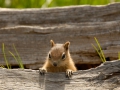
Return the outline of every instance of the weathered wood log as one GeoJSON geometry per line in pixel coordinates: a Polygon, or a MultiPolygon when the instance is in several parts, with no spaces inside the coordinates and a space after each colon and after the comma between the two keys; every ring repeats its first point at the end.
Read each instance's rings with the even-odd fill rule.
{"type": "Polygon", "coordinates": [[[52,38],[55,42],[60,43],[64,43],[65,41],[69,41],[71,42],[70,51],[73,58],[76,64],[98,64],[102,63],[98,55],[94,49],[91,45],[91,43],[95,44],[96,45],[94,38],[95,36],[98,39],[101,45],[105,55],[106,59],[111,61],[112,60],[118,59],[118,53],[120,50],[120,37],[119,39],[120,33],[120,3],[114,3],[116,4],[112,4],[104,6],[81,6],[65,7],[61,8],[39,9],[21,9],[23,10],[15,9],[0,9],[0,60],[0,64],[2,65],[6,65],[3,57],[2,48],[2,43],[4,43],[7,50],[6,49],[7,59],[8,59],[10,64],[12,65],[16,65],[17,63],[12,56],[7,52],[9,51],[13,52],[16,55],[12,45],[14,43],[19,53],[26,68],[37,69],[43,64],[46,56],[50,48],[49,42],[52,38]]]}
{"type": "Polygon", "coordinates": [[[116,60],[114,61],[109,61],[102,64],[96,68],[91,69],[87,70],[81,70],[77,72],[74,72],[72,77],[71,79],[67,79],[65,76],[65,73],[48,73],[44,75],[46,76],[40,76],[38,70],[34,70],[26,69],[25,70],[19,69],[0,69],[0,89],[3,90],[119,90],[120,88],[120,60],[116,60]]]}

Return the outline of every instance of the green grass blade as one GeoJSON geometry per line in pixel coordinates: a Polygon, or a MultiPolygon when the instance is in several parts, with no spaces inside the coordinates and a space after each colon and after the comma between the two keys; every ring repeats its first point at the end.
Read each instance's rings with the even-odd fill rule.
{"type": "Polygon", "coordinates": [[[18,59],[17,61],[17,59],[13,53],[9,51],[9,52],[14,58],[19,65],[20,68],[22,68],[19,63],[20,63],[18,59]]]}
{"type": "Polygon", "coordinates": [[[100,58],[102,61],[103,63],[104,61],[100,53],[96,47],[92,44],[93,47],[97,52],[100,57],[100,58]]]}
{"type": "Polygon", "coordinates": [[[10,66],[6,57],[5,51],[5,47],[3,42],[2,44],[2,50],[4,55],[4,59],[6,63],[7,68],[10,69],[10,66]]]}
{"type": "Polygon", "coordinates": [[[118,58],[120,61],[120,52],[118,52],[118,58]]]}
{"type": "Polygon", "coordinates": [[[22,59],[21,59],[19,54],[18,53],[17,48],[16,50],[14,43],[13,45],[14,49],[18,57],[18,61],[20,65],[21,68],[24,68],[24,66],[22,62],[22,59]]]}
{"type": "Polygon", "coordinates": [[[105,63],[106,60],[103,52],[99,42],[98,41],[96,37],[94,37],[95,40],[100,50],[102,57],[105,63]]]}

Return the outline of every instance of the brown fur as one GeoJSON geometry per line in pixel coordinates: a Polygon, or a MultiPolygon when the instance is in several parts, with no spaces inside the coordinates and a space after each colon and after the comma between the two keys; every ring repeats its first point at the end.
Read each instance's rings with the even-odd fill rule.
{"type": "Polygon", "coordinates": [[[43,69],[47,71],[48,72],[66,72],[67,70],[76,71],[77,71],[77,70],[71,57],[69,52],[69,48],[70,42],[66,42],[65,44],[55,44],[53,40],[51,40],[51,45],[52,47],[48,54],[46,58],[46,61],[42,68],[43,69]],[[63,60],[62,58],[63,54],[65,54],[65,58],[63,60]],[[55,64],[58,66],[54,66],[54,62],[55,64]]]}

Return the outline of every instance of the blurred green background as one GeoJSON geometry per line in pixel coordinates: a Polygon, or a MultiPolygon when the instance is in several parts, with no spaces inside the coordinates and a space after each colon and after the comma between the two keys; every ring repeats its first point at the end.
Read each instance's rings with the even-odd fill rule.
{"type": "Polygon", "coordinates": [[[3,8],[41,8],[56,7],[64,6],[77,5],[104,5],[110,3],[116,2],[120,2],[120,0],[0,0],[0,7],[3,8]]]}

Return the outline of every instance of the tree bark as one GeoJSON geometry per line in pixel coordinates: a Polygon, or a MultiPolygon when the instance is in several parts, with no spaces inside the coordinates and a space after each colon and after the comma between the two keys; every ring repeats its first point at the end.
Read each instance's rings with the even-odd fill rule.
{"type": "Polygon", "coordinates": [[[62,73],[46,73],[45,76],[40,76],[38,70],[33,70],[27,69],[21,70],[23,69],[0,69],[0,89],[3,90],[89,90],[119,90],[120,88],[120,60],[116,60],[114,61],[108,61],[102,64],[96,68],[94,68],[87,70],[81,70],[73,73],[73,75],[71,79],[66,78],[64,72],[62,73]]]}
{"type": "Polygon", "coordinates": [[[67,41],[71,42],[70,48],[70,52],[72,57],[76,64],[100,64],[101,62],[99,56],[91,44],[93,44],[97,47],[94,37],[96,37],[101,45],[102,48],[105,56],[106,60],[110,61],[113,60],[118,59],[118,53],[120,50],[120,37],[119,39],[120,33],[120,3],[114,3],[116,4],[111,4],[103,6],[76,6],[59,8],[41,9],[20,9],[22,10],[16,9],[0,9],[0,48],[1,46],[0,55],[0,64],[2,65],[6,65],[3,54],[2,49],[2,43],[6,44],[5,45],[5,51],[7,58],[12,66],[16,66],[18,64],[17,63],[14,59],[9,52],[9,51],[13,52],[14,55],[17,56],[14,49],[12,45],[14,43],[15,46],[26,68],[37,69],[42,66],[45,61],[47,54],[50,49],[51,48],[49,43],[52,38],[56,43],[63,43],[67,41]]]}

